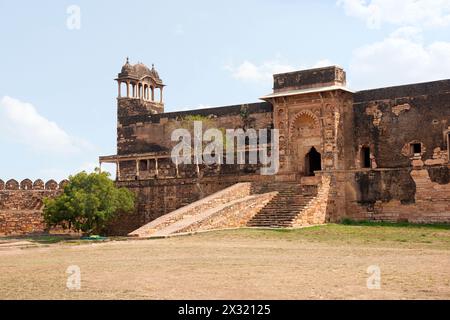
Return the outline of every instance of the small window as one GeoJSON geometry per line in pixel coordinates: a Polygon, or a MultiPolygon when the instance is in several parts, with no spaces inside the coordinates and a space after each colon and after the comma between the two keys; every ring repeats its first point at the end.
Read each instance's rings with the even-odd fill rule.
{"type": "Polygon", "coordinates": [[[361,150],[361,164],[362,168],[371,168],[370,150],[370,148],[368,147],[362,147],[361,150]]]}
{"type": "Polygon", "coordinates": [[[147,171],[148,169],[147,160],[140,160],[139,163],[139,170],[142,171],[147,171]]]}
{"type": "Polygon", "coordinates": [[[421,154],[422,152],[422,147],[421,143],[414,143],[412,144],[411,145],[411,154],[413,155],[417,154],[421,154]]]}

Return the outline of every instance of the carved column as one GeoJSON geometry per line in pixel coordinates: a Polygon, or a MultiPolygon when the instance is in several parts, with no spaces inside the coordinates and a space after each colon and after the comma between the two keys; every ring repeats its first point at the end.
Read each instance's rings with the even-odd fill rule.
{"type": "Polygon", "coordinates": [[[136,159],[136,175],[139,179],[140,174],[139,169],[139,159],[136,159]]]}

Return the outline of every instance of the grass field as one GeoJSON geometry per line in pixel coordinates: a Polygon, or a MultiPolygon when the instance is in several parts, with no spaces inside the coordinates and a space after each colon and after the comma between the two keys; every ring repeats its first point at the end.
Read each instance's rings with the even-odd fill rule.
{"type": "Polygon", "coordinates": [[[0,299],[359,299],[450,299],[450,225],[423,226],[362,223],[358,224],[351,223],[347,225],[331,225],[292,230],[266,230],[246,229],[214,232],[174,238],[149,240],[118,240],[99,243],[56,237],[23,238],[19,239],[0,238],[0,299]],[[66,288],[67,277],[66,270],[71,265],[79,265],[81,272],[81,290],[70,290],[66,288]],[[381,273],[381,289],[367,289],[368,266],[379,266],[381,273]]]}

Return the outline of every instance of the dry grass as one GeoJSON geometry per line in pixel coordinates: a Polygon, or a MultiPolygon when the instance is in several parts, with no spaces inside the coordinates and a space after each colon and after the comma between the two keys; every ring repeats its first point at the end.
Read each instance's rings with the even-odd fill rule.
{"type": "Polygon", "coordinates": [[[87,243],[78,241],[46,242],[42,239],[21,240],[20,245],[16,246],[8,242],[0,245],[0,299],[353,299],[357,298],[368,299],[450,299],[450,231],[448,227],[379,226],[366,225],[356,226],[330,225],[291,231],[249,230],[223,231],[169,239],[118,241],[103,243],[87,243]],[[82,286],[81,291],[71,291],[66,288],[66,268],[71,265],[77,265],[81,268],[82,286]],[[367,269],[370,265],[377,265],[381,268],[382,286],[380,290],[369,290],[366,285],[367,269]]]}

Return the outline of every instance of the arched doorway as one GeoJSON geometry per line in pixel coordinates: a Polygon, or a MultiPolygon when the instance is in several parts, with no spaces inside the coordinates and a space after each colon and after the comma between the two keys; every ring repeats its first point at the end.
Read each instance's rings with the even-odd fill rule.
{"type": "Polygon", "coordinates": [[[305,174],[308,176],[315,176],[314,171],[320,171],[322,170],[321,163],[321,154],[314,148],[316,147],[312,147],[305,157],[305,174]]]}
{"type": "MultiPolygon", "coordinates": [[[[291,140],[290,144],[292,159],[292,169],[302,175],[313,175],[312,170],[317,167],[316,163],[312,169],[309,160],[305,161],[305,158],[310,158],[308,154],[311,150],[313,146],[318,146],[322,144],[321,132],[320,127],[319,120],[313,112],[307,110],[303,110],[296,115],[291,123],[289,131],[291,140]]],[[[314,154],[312,157],[315,160],[314,154]]]]}

